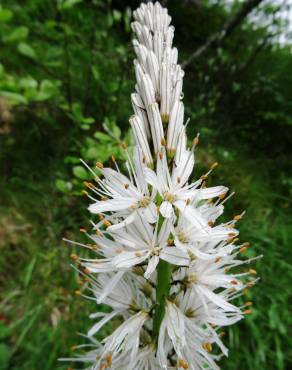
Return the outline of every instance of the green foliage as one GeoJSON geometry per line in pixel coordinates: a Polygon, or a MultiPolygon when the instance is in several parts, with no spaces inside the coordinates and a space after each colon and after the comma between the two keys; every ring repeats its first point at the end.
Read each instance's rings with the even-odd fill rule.
{"type": "MultiPolygon", "coordinates": [[[[67,0],[29,0],[25,1],[3,0],[0,7],[0,162],[1,166],[0,201],[0,278],[1,292],[0,315],[0,369],[34,370],[67,369],[69,364],[57,363],[57,358],[70,355],[70,347],[81,341],[76,332],[86,332],[90,324],[87,313],[96,309],[91,303],[73,296],[80,279],[69,267],[69,256],[76,248],[62,246],[61,237],[82,241],[77,229],[88,225],[87,203],[81,196],[84,181],[93,177],[80,162],[80,157],[93,168],[96,161],[110,163],[112,154],[120,163],[125,157],[120,143],[132,144],[128,121],[131,114],[130,95],[134,88],[130,29],[131,9],[138,5],[139,1],[67,0]]],[[[194,176],[200,176],[215,159],[224,164],[210,179],[210,184],[228,184],[237,194],[227,207],[230,218],[245,208],[248,212],[241,225],[241,238],[253,242],[248,256],[265,255],[256,265],[261,281],[245,298],[254,301],[253,314],[240,324],[226,331],[226,343],[230,348],[230,357],[222,362],[223,369],[282,370],[292,367],[292,345],[288,330],[291,320],[289,309],[291,270],[291,216],[292,74],[292,56],[288,45],[279,46],[270,34],[270,28],[260,22],[256,27],[246,20],[219,48],[213,48],[187,68],[184,89],[187,114],[191,119],[188,127],[190,138],[200,131],[203,149],[198,152],[198,167],[194,176]]],[[[177,31],[175,41],[179,49],[181,61],[200,46],[240,7],[242,2],[236,0],[233,7],[224,7],[221,1],[167,1],[177,31]]],[[[259,14],[267,20],[275,11],[275,6],[267,1],[259,14]]],[[[280,32],[284,27],[276,16],[272,28],[280,32]]]]}

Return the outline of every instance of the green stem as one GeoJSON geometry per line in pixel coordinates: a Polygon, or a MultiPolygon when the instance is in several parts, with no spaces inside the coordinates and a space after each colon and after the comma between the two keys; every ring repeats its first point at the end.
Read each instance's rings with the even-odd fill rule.
{"type": "Polygon", "coordinates": [[[158,265],[157,277],[156,300],[156,307],[153,320],[153,333],[156,340],[157,340],[159,333],[160,328],[165,312],[165,306],[166,298],[169,293],[171,281],[171,264],[161,259],[158,265]]]}

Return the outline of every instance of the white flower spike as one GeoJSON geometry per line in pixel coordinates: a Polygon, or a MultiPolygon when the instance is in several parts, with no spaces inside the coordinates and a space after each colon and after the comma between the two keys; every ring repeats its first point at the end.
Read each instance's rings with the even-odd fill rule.
{"type": "Polygon", "coordinates": [[[194,370],[219,369],[217,362],[223,353],[227,357],[228,351],[222,341],[219,327],[232,325],[251,312],[252,301],[240,307],[235,306],[235,299],[257,282],[255,269],[239,272],[238,267],[256,259],[241,260],[239,256],[249,247],[248,243],[238,244],[236,222],[242,218],[243,214],[236,216],[230,222],[216,223],[224,210],[224,204],[233,194],[226,196],[229,189],[223,186],[206,187],[206,180],[217,164],[212,165],[209,171],[192,183],[191,179],[195,163],[194,149],[198,143],[198,136],[194,139],[192,148],[188,148],[187,142],[182,89],[184,73],[178,63],[178,50],[172,46],[174,32],[168,12],[158,2],[143,4],[133,13],[135,21],[131,24],[135,35],[133,46],[137,58],[134,62],[136,80],[136,92],[131,95],[134,115],[129,119],[136,145],[131,153],[125,148],[127,174],[123,174],[113,157],[115,170],[97,163],[100,178],[89,168],[97,184],[84,183],[93,193],[88,197],[94,202],[88,207],[94,218],[92,232],[82,229],[91,241],[91,245],[66,241],[91,250],[95,254],[90,258],[71,257],[78,265],[77,269],[90,295],[79,293],[97,304],[103,303],[111,309],[104,312],[95,312],[89,316],[94,322],[85,336],[88,340],[88,352],[79,356],[62,360],[88,363],[88,370],[132,370],[189,369],[194,370]],[[100,338],[99,331],[109,322],[114,330],[106,339],[100,338]]]}

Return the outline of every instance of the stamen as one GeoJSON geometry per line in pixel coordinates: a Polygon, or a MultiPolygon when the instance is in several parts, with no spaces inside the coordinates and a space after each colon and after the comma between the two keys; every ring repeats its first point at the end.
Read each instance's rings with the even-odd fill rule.
{"type": "Polygon", "coordinates": [[[221,201],[222,200],[226,197],[227,193],[227,192],[224,193],[219,195],[218,197],[221,201]]]}
{"type": "Polygon", "coordinates": [[[187,282],[190,283],[196,283],[198,279],[197,278],[196,274],[194,273],[193,273],[189,275],[187,279],[187,282]]]}
{"type": "Polygon", "coordinates": [[[208,352],[210,352],[208,353],[212,352],[212,344],[210,343],[204,343],[202,347],[208,352]]]}
{"type": "Polygon", "coordinates": [[[178,362],[178,367],[181,368],[185,369],[189,369],[188,363],[184,360],[182,359],[181,358],[178,362]]]}
{"type": "Polygon", "coordinates": [[[192,143],[195,148],[199,143],[199,134],[193,139],[192,143]]]}
{"type": "Polygon", "coordinates": [[[144,208],[148,207],[149,206],[151,202],[151,198],[149,196],[145,196],[139,203],[140,206],[144,208]]]}
{"type": "Polygon", "coordinates": [[[211,170],[213,170],[219,165],[218,162],[214,162],[210,167],[211,170]]]}
{"type": "Polygon", "coordinates": [[[110,222],[107,220],[103,220],[103,225],[108,228],[109,227],[112,225],[111,222],[110,222]]]}
{"type": "Polygon", "coordinates": [[[180,232],[179,230],[178,237],[179,241],[182,243],[187,243],[188,240],[184,232],[181,230],[180,232]]]}
{"type": "Polygon", "coordinates": [[[110,367],[112,362],[112,356],[109,352],[106,356],[106,361],[108,366],[110,367]]]}
{"type": "Polygon", "coordinates": [[[162,195],[164,196],[164,200],[169,202],[172,203],[174,202],[176,198],[175,195],[174,195],[169,192],[166,192],[162,195]]]}
{"type": "Polygon", "coordinates": [[[144,267],[139,266],[135,266],[132,268],[132,272],[135,274],[140,276],[144,275],[144,271],[145,272],[143,268],[144,267]]]}
{"type": "Polygon", "coordinates": [[[79,261],[79,257],[75,254],[71,254],[70,257],[73,261],[79,261]]]}
{"type": "Polygon", "coordinates": [[[104,167],[102,163],[101,162],[97,162],[96,164],[96,168],[101,169],[105,168],[104,167]]]}

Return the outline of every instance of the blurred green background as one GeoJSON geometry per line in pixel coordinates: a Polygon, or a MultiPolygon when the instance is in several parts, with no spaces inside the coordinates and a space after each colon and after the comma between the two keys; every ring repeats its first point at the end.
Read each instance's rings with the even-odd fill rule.
{"type": "MultiPolygon", "coordinates": [[[[98,160],[104,162],[113,154],[121,161],[120,140],[131,144],[128,121],[131,114],[130,94],[134,89],[133,54],[130,29],[131,13],[140,1],[64,0],[1,0],[0,5],[0,238],[0,280],[1,292],[0,315],[0,369],[33,370],[65,369],[69,366],[58,362],[59,357],[72,355],[70,348],[82,340],[76,333],[86,331],[91,324],[87,314],[96,309],[93,304],[74,296],[74,290],[79,289],[78,278],[70,267],[70,254],[77,251],[61,242],[63,236],[82,241],[78,228],[89,225],[88,201],[81,196],[82,182],[90,176],[80,165],[79,156],[92,165],[98,160]]],[[[182,64],[195,52],[195,58],[185,66],[186,75],[184,91],[187,116],[191,119],[188,128],[190,138],[201,132],[201,144],[197,154],[196,176],[200,176],[215,159],[221,164],[209,184],[225,184],[237,193],[227,206],[228,217],[246,210],[247,214],[241,224],[241,239],[253,243],[248,256],[264,254],[264,258],[254,266],[262,280],[246,297],[254,302],[253,313],[242,323],[226,331],[225,343],[230,347],[230,357],[220,362],[224,370],[280,370],[292,368],[291,311],[291,307],[292,175],[291,163],[292,129],[292,64],[290,28],[286,5],[291,5],[290,1],[269,1],[179,0],[166,2],[176,27],[175,44],[179,49],[182,64]],[[253,5],[245,15],[243,11],[246,5],[253,5]]]]}

